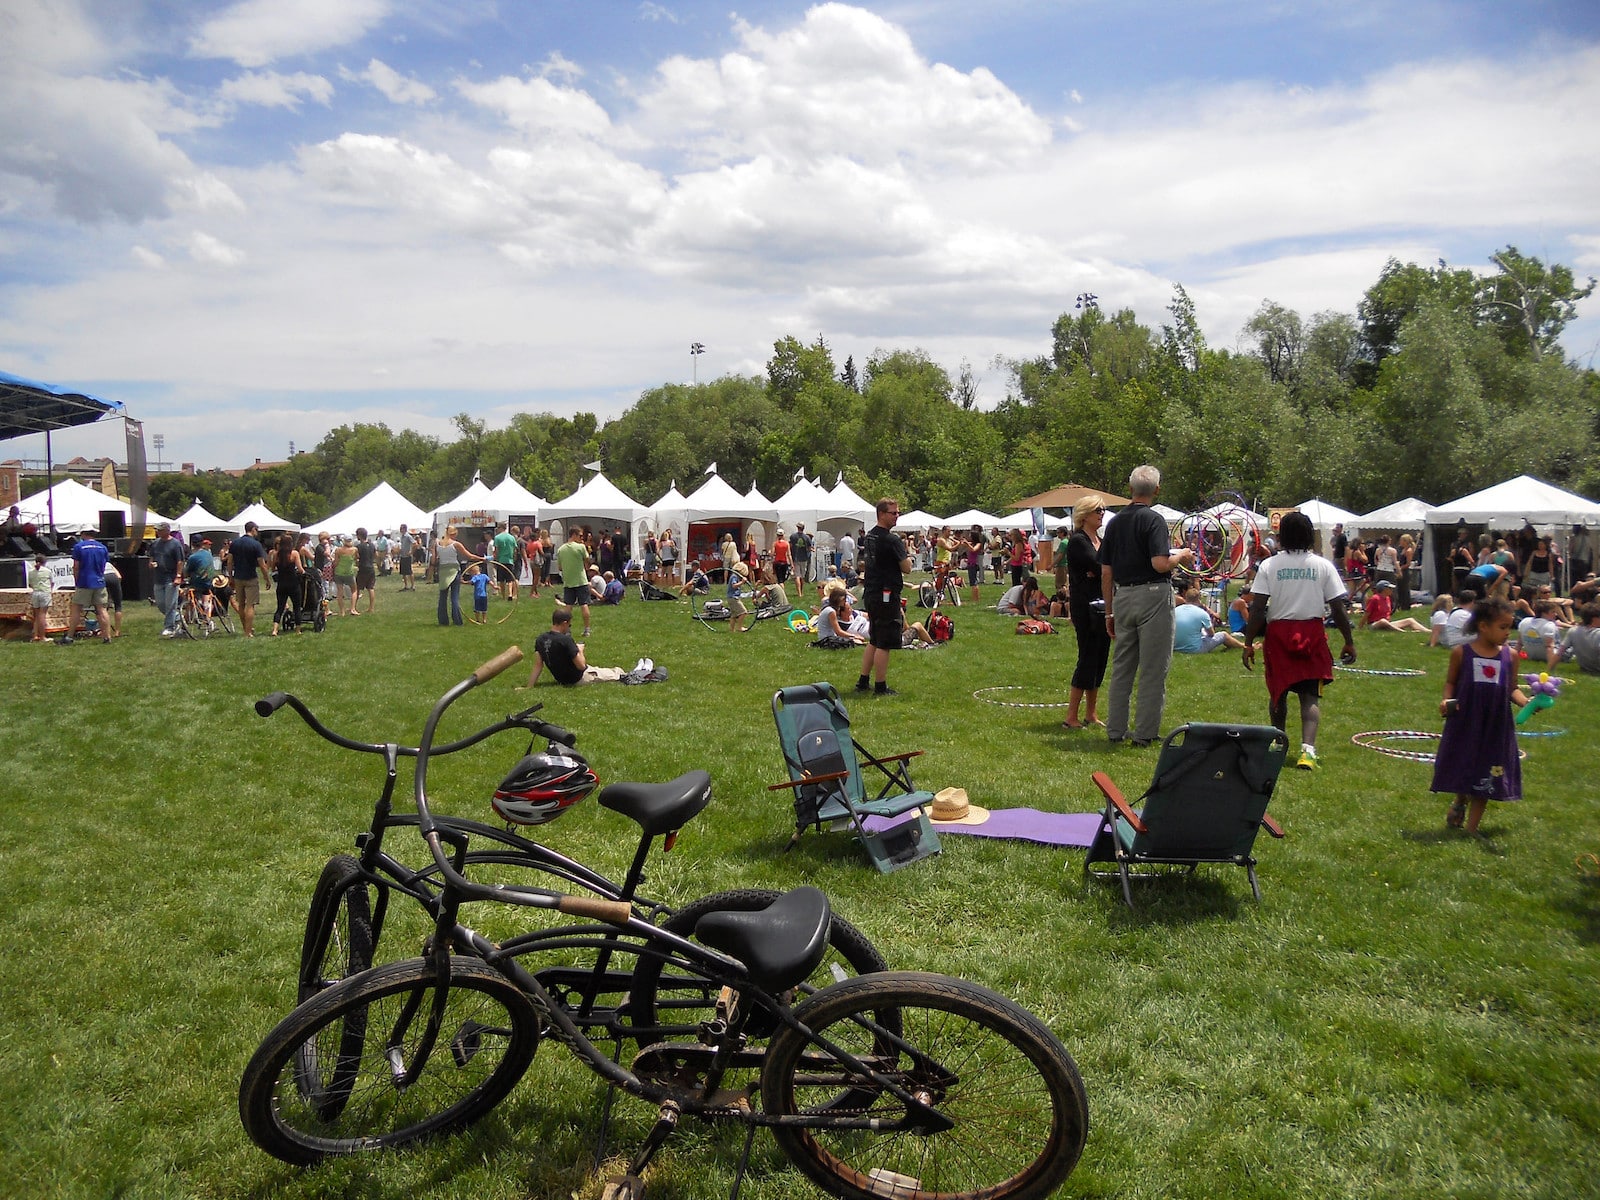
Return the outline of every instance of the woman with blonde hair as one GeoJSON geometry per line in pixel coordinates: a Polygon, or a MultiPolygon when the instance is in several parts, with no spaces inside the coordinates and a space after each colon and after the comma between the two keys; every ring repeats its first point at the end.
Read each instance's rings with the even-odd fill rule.
{"type": "Polygon", "coordinates": [[[1397,555],[1398,561],[1395,604],[1397,611],[1404,612],[1412,607],[1410,584],[1410,570],[1416,558],[1415,541],[1410,533],[1402,533],[1398,540],[1397,555]]]}
{"type": "Polygon", "coordinates": [[[438,623],[442,625],[453,624],[459,626],[464,624],[459,599],[462,568],[467,564],[484,562],[484,558],[469,551],[458,539],[456,526],[449,525],[435,543],[435,559],[439,592],[438,607],[438,623]]]}

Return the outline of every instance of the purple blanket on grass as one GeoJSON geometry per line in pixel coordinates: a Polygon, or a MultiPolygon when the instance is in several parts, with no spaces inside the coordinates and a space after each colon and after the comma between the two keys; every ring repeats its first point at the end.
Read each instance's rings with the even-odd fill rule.
{"type": "MultiPolygon", "coordinates": [[[[1030,808],[992,809],[987,821],[977,825],[934,823],[937,833],[1023,840],[1052,845],[1086,848],[1092,843],[1103,813],[1068,814],[1044,812],[1030,808]]],[[[915,817],[914,813],[895,818],[868,816],[864,823],[869,831],[882,832],[915,817]]]]}

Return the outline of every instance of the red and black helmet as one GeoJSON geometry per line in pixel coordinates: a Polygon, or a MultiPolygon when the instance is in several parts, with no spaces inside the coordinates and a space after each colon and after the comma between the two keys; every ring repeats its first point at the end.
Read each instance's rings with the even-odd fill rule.
{"type": "Polygon", "coordinates": [[[598,779],[584,758],[574,750],[564,750],[560,752],[542,752],[526,756],[512,769],[495,790],[491,803],[495,812],[506,821],[523,825],[540,825],[553,820],[587,796],[597,787],[598,779]]]}

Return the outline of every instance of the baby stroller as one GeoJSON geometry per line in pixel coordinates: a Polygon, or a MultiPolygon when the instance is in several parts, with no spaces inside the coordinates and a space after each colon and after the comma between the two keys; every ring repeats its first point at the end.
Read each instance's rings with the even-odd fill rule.
{"type": "Polygon", "coordinates": [[[328,614],[328,603],[325,595],[322,578],[315,572],[306,572],[299,577],[298,591],[293,603],[285,610],[280,629],[285,633],[294,632],[303,627],[318,633],[325,631],[328,614]]]}

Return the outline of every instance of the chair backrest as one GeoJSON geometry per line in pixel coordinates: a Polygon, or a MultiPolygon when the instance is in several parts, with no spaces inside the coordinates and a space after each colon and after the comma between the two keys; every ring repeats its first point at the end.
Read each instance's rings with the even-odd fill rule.
{"type": "Polygon", "coordinates": [[[831,798],[849,804],[862,800],[862,786],[858,761],[850,732],[849,718],[832,683],[823,682],[780,689],[773,697],[773,710],[785,763],[791,780],[848,771],[848,778],[794,788],[794,798],[797,820],[803,823],[815,822],[817,810],[831,798]]]}
{"type": "Polygon", "coordinates": [[[1131,848],[1135,854],[1217,860],[1240,858],[1249,855],[1287,753],[1287,736],[1271,726],[1238,726],[1196,723],[1175,729],[1163,744],[1149,790],[1144,794],[1141,816],[1146,832],[1137,835],[1131,848]]]}

